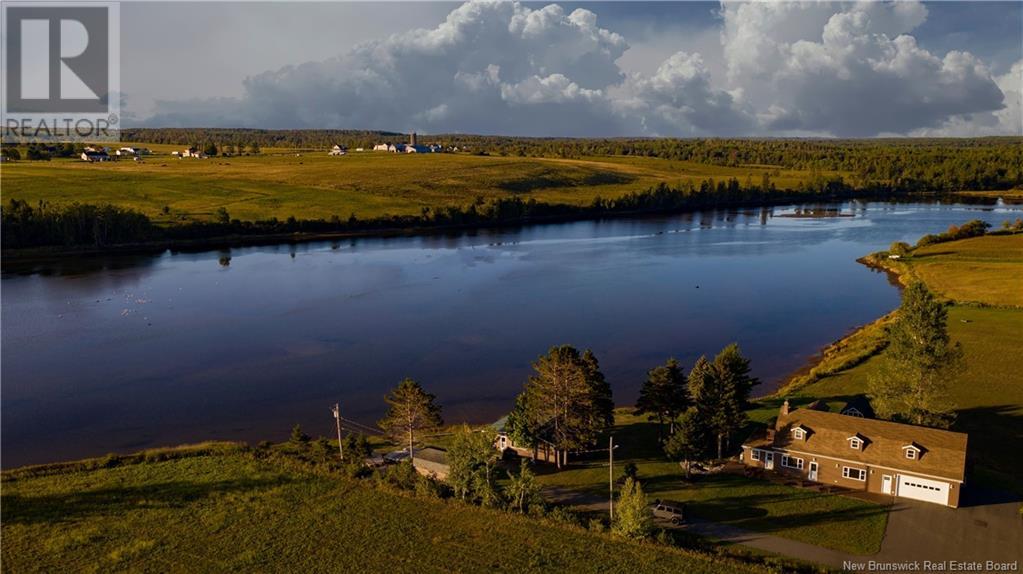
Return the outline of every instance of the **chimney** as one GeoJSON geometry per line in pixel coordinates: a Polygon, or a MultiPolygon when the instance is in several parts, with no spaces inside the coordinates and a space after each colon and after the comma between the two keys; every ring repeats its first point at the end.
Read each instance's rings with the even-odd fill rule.
{"type": "Polygon", "coordinates": [[[783,403],[780,409],[780,416],[786,416],[789,414],[790,410],[789,405],[789,401],[786,399],[783,403]]]}
{"type": "Polygon", "coordinates": [[[417,134],[413,131],[410,136],[410,145],[412,146],[416,146],[417,144],[417,134]]]}

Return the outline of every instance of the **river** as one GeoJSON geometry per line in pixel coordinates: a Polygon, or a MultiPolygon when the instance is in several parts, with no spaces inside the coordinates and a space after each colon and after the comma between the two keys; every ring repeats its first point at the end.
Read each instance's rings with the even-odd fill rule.
{"type": "Polygon", "coordinates": [[[797,206],[700,212],[670,216],[563,223],[430,236],[374,238],[151,256],[116,256],[50,263],[4,273],[2,280],[2,466],[15,466],[210,439],[281,440],[297,422],[311,434],[332,435],[331,404],[340,400],[343,416],[369,424],[382,416],[384,393],[406,375],[417,379],[438,398],[447,421],[489,422],[506,413],[531,370],[529,363],[553,344],[567,343],[594,350],[620,404],[632,403],[648,369],[675,355],[687,369],[698,358],[737,340],[763,383],[755,393],[764,395],[826,345],[897,306],[898,293],[883,276],[855,262],[859,256],[976,218],[997,224],[1023,215],[1019,206],[909,203],[848,203],[805,206],[835,210],[843,216],[797,217],[797,206]]]}

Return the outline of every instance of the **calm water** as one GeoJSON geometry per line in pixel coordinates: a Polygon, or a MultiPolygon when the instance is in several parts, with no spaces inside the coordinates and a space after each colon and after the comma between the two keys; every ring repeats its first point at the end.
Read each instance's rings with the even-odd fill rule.
{"type": "Polygon", "coordinates": [[[567,343],[594,349],[621,405],[634,400],[646,370],[674,355],[687,365],[735,340],[752,359],[764,393],[826,344],[897,306],[898,294],[884,277],[856,263],[854,259],[898,240],[909,240],[976,217],[996,223],[1023,215],[1019,207],[909,204],[851,203],[831,206],[854,217],[792,218],[793,208],[704,212],[670,217],[559,224],[449,236],[359,240],[150,257],[120,257],[46,267],[2,278],[2,462],[5,467],[213,438],[253,440],[283,438],[296,421],[313,434],[332,434],[331,404],[340,399],[345,416],[370,424],[383,413],[382,394],[404,376],[414,376],[439,397],[447,420],[492,421],[506,412],[530,371],[530,361],[554,344],[567,343]]]}

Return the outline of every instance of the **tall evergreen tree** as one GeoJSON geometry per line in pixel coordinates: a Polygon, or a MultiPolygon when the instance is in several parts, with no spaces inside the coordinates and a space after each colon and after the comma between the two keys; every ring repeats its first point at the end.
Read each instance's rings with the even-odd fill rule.
{"type": "Polygon", "coordinates": [[[731,426],[733,419],[728,399],[717,371],[712,363],[707,360],[705,356],[701,356],[696,362],[689,374],[688,381],[689,394],[694,405],[701,424],[716,438],[718,459],[722,458],[723,441],[731,426]]]}
{"type": "Polygon", "coordinates": [[[699,414],[695,408],[690,408],[679,417],[677,427],[664,446],[665,454],[672,460],[678,461],[684,464],[687,479],[691,476],[691,463],[704,457],[707,451],[707,439],[706,430],[699,414]]]}
{"type": "Polygon", "coordinates": [[[386,416],[377,424],[396,440],[403,441],[407,440],[410,461],[414,461],[414,448],[415,436],[417,432],[435,429],[443,424],[440,406],[435,403],[435,396],[426,392],[419,383],[410,378],[404,378],[395,389],[385,396],[385,400],[389,406],[386,416]]]}
{"type": "Polygon", "coordinates": [[[598,434],[614,425],[614,407],[613,394],[610,386],[600,368],[598,360],[591,350],[587,348],[581,358],[582,365],[592,398],[591,424],[594,432],[598,434]]]}
{"type": "Polygon", "coordinates": [[[689,400],[686,376],[681,366],[676,359],[670,358],[664,365],[656,367],[647,372],[647,378],[642,387],[636,405],[636,414],[647,414],[658,421],[658,436],[663,436],[663,427],[666,420],[669,425],[669,435],[674,432],[675,419],[689,406],[689,400]]]}
{"type": "Polygon", "coordinates": [[[737,343],[732,343],[725,347],[714,359],[713,366],[717,376],[718,382],[721,386],[723,417],[727,425],[724,436],[725,444],[730,445],[731,435],[745,423],[747,419],[745,412],[749,405],[749,398],[753,388],[759,381],[755,378],[750,376],[751,369],[749,360],[743,356],[737,343]]]}
{"type": "Polygon", "coordinates": [[[868,380],[872,405],[879,416],[915,424],[948,428],[954,417],[953,406],[948,398],[951,379],[962,368],[963,354],[959,343],[952,343],[947,332],[947,311],[945,305],[936,299],[923,283],[915,282],[903,291],[901,304],[894,320],[888,329],[888,346],[882,357],[880,370],[868,380]]]}
{"type": "Polygon", "coordinates": [[[535,436],[545,435],[555,450],[555,457],[559,468],[564,464],[568,450],[590,445],[606,427],[613,414],[610,392],[594,358],[585,361],[574,347],[568,345],[554,346],[533,364],[536,374],[530,377],[524,391],[524,417],[527,422],[515,421],[518,429],[526,428],[535,436]]]}

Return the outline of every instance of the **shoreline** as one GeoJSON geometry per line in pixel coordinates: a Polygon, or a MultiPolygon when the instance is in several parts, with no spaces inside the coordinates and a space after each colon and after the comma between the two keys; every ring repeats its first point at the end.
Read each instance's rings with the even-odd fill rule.
{"type": "MultiPolygon", "coordinates": [[[[797,391],[826,377],[857,366],[880,353],[888,345],[883,335],[885,327],[892,321],[897,309],[893,309],[884,315],[868,323],[855,327],[845,335],[820,349],[804,365],[784,379],[776,390],[762,398],[780,398],[797,391]],[[841,357],[841,351],[858,344],[864,349],[847,357],[841,357]]],[[[885,273],[890,284],[901,291],[906,285],[903,275],[893,268],[886,266],[878,259],[880,251],[859,258],[855,261],[877,273],[885,273]]]]}
{"type": "MultiPolygon", "coordinates": [[[[680,208],[595,212],[589,212],[580,206],[580,212],[533,216],[500,221],[457,224],[423,225],[332,231],[235,234],[189,239],[164,239],[99,247],[69,247],[53,246],[6,249],[1,252],[3,262],[37,262],[75,257],[97,257],[111,255],[148,255],[161,253],[165,251],[198,252],[237,247],[296,244],[355,238],[426,237],[434,235],[522,227],[536,225],[608,220],[691,213],[724,209],[753,209],[819,202],[848,201],[854,199],[837,195],[817,196],[803,200],[787,195],[772,201],[744,202],[721,202],[711,205],[680,208]]],[[[871,196],[857,199],[868,201],[895,201],[893,197],[871,196]]],[[[942,194],[923,193],[910,199],[941,197],[942,194]]]]}
{"type": "MultiPolygon", "coordinates": [[[[978,198],[977,192],[917,192],[895,196],[890,194],[867,194],[851,197],[845,194],[827,194],[801,198],[793,192],[780,192],[782,196],[775,200],[720,202],[710,205],[675,208],[593,212],[580,205],[578,212],[530,216],[499,221],[456,224],[416,225],[359,229],[303,232],[299,231],[224,235],[187,239],[173,238],[111,245],[102,247],[90,246],[67,247],[63,246],[45,246],[0,250],[0,265],[6,273],[11,265],[18,267],[78,257],[95,257],[129,255],[157,255],[166,251],[192,253],[234,248],[276,245],[293,245],[325,241],[360,238],[424,237],[457,233],[514,228],[535,225],[622,219],[683,214],[724,209],[759,209],[773,207],[849,201],[884,202],[910,202],[926,200],[954,199],[961,201],[978,198]]],[[[979,199],[993,201],[1002,200],[1002,195],[982,195],[979,199]]],[[[1001,192],[982,192],[996,194],[1001,192]]]]}

